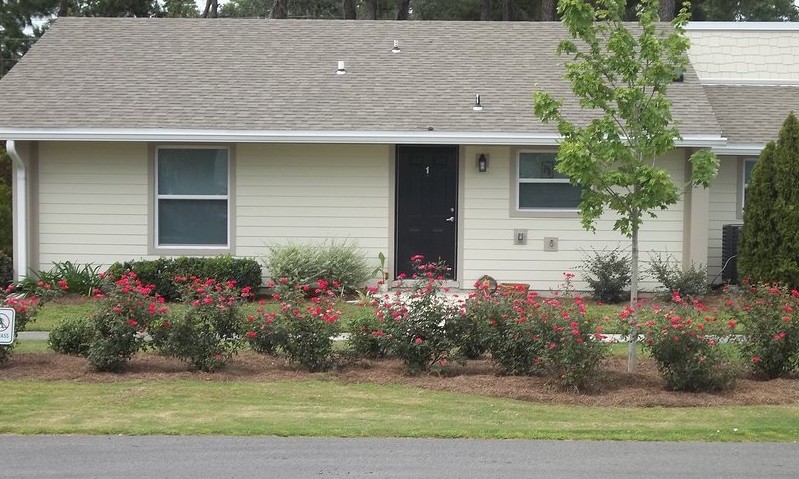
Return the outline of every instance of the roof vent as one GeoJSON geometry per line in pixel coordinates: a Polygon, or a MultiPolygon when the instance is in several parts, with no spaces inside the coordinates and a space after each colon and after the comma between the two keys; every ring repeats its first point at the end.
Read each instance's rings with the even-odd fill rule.
{"type": "Polygon", "coordinates": [[[338,75],[342,75],[347,73],[347,72],[344,61],[338,61],[338,63],[336,73],[338,75]]]}
{"type": "Polygon", "coordinates": [[[475,111],[481,111],[483,110],[483,106],[481,102],[481,98],[479,93],[475,95],[475,102],[473,107],[471,108],[475,111]]]}
{"type": "Polygon", "coordinates": [[[673,80],[673,82],[683,83],[684,81],[684,70],[678,68],[678,69],[675,70],[675,76],[673,80]]]}
{"type": "Polygon", "coordinates": [[[399,46],[399,40],[394,39],[393,47],[391,50],[392,53],[400,53],[401,51],[400,47],[399,46]]]}

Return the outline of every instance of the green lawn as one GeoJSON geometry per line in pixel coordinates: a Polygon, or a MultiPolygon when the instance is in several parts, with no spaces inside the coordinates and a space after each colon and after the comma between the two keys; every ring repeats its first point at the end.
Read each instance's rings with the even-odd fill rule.
{"type": "Polygon", "coordinates": [[[0,434],[188,434],[371,437],[448,437],[493,438],[703,441],[795,441],[799,434],[799,405],[783,406],[686,408],[616,408],[555,405],[425,390],[408,387],[367,384],[342,384],[334,381],[276,382],[213,382],[168,380],[95,383],[24,381],[0,381],[0,408],[3,412],[0,434]]]}

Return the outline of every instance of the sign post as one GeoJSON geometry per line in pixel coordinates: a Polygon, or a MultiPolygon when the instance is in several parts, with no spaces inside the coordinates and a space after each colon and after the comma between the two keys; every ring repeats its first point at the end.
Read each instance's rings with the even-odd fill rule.
{"type": "Polygon", "coordinates": [[[14,339],[15,310],[12,308],[0,308],[0,345],[9,345],[13,343],[14,339]]]}

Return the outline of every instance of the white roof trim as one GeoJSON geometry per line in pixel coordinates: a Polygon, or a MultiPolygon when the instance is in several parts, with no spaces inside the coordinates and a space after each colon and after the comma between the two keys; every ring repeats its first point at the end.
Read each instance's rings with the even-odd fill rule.
{"type": "MultiPolygon", "coordinates": [[[[59,128],[0,128],[0,138],[35,141],[87,141],[184,142],[213,143],[223,142],[246,143],[313,143],[336,144],[348,143],[367,144],[436,144],[534,146],[556,146],[561,140],[558,134],[544,133],[413,131],[275,131],[175,129],[81,129],[59,128]]],[[[686,135],[675,144],[679,147],[710,147],[726,145],[726,138],[710,135],[686,135]]]]}
{"type": "Polygon", "coordinates": [[[764,144],[731,144],[731,145],[716,147],[712,147],[711,151],[719,155],[731,156],[735,155],[746,156],[759,156],[765,146],[764,144]]]}
{"type": "Polygon", "coordinates": [[[704,78],[699,80],[702,85],[711,86],[715,85],[726,86],[752,86],[775,87],[786,87],[786,88],[799,86],[799,79],[786,78],[778,79],[732,78],[704,78]]]}
{"type": "Polygon", "coordinates": [[[799,22],[688,22],[685,27],[685,31],[719,30],[742,31],[799,31],[799,22]]]}

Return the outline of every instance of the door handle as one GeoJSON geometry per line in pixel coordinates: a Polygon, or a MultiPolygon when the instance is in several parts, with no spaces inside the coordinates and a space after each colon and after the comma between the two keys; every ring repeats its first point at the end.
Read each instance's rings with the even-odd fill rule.
{"type": "Polygon", "coordinates": [[[454,223],[455,219],[455,218],[456,217],[452,216],[448,218],[444,221],[454,223]]]}

